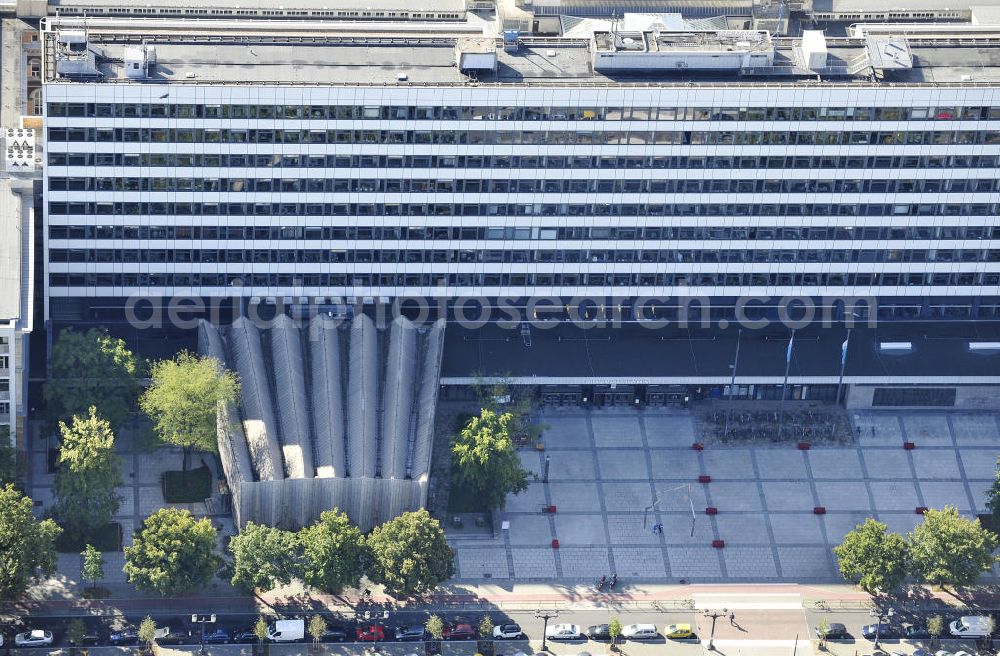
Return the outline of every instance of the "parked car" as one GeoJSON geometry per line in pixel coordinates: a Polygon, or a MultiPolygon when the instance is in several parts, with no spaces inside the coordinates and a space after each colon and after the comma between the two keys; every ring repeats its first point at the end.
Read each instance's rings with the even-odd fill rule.
{"type": "Polygon", "coordinates": [[[398,627],[395,632],[395,639],[398,641],[419,641],[424,639],[425,635],[425,629],[423,625],[411,625],[407,626],[398,627]]]}
{"type": "Polygon", "coordinates": [[[582,636],[579,625],[571,624],[555,624],[548,627],[546,633],[546,637],[551,640],[574,640],[581,639],[582,636]]]}
{"type": "Polygon", "coordinates": [[[348,638],[348,633],[346,629],[338,625],[328,625],[326,629],[320,638],[320,642],[346,642],[348,638]]]}
{"type": "Polygon", "coordinates": [[[53,634],[49,631],[35,629],[16,634],[14,643],[18,647],[25,647],[48,646],[53,643],[53,634]]]}
{"type": "Polygon", "coordinates": [[[473,640],[477,638],[477,631],[470,623],[458,623],[448,625],[444,627],[443,638],[447,640],[473,640]]]}
{"type": "Polygon", "coordinates": [[[191,638],[190,633],[182,630],[171,630],[167,627],[157,630],[155,640],[158,645],[176,645],[183,644],[191,638]]]}
{"type": "Polygon", "coordinates": [[[907,639],[916,640],[922,640],[932,638],[931,634],[928,632],[925,624],[911,624],[904,627],[903,633],[907,639]]]}
{"type": "Polygon", "coordinates": [[[258,642],[259,639],[252,628],[241,630],[241,631],[234,632],[231,638],[231,643],[241,643],[245,644],[258,642]]]}
{"type": "Polygon", "coordinates": [[[957,620],[950,623],[949,629],[952,636],[960,638],[971,638],[975,639],[982,638],[989,636],[993,630],[993,622],[991,617],[985,616],[962,616],[957,620]]]}
{"type": "Polygon", "coordinates": [[[206,644],[223,644],[231,641],[231,637],[228,631],[221,627],[216,627],[210,630],[207,629],[203,639],[206,644]]]}
{"type": "Polygon", "coordinates": [[[644,640],[656,638],[658,634],[655,624],[631,624],[622,627],[622,637],[629,640],[644,640]]]}
{"type": "Polygon", "coordinates": [[[664,631],[664,636],[669,639],[679,639],[690,638],[694,636],[693,628],[690,624],[684,623],[678,623],[665,626],[664,631]]]}
{"type": "Polygon", "coordinates": [[[110,645],[117,646],[137,644],[139,640],[138,636],[138,632],[136,628],[131,626],[127,626],[122,628],[110,631],[108,641],[110,645]]]}
{"type": "Polygon", "coordinates": [[[894,627],[886,622],[879,624],[873,624],[863,625],[861,629],[862,636],[866,639],[870,640],[874,640],[877,636],[881,639],[891,639],[901,637],[899,631],[894,627]]]}
{"type": "Polygon", "coordinates": [[[521,639],[524,635],[522,629],[518,624],[505,624],[503,625],[495,626],[493,630],[493,639],[521,639]]]}
{"type": "Polygon", "coordinates": [[[588,638],[592,640],[610,640],[610,630],[608,624],[600,624],[598,625],[593,625],[588,627],[585,632],[588,638]]]}
{"type": "MultiPolygon", "coordinates": [[[[830,623],[827,627],[826,638],[834,640],[848,638],[850,634],[849,634],[845,625],[841,623],[830,623]]],[[[817,637],[822,638],[822,636],[819,625],[815,629],[817,637]]]]}
{"type": "Polygon", "coordinates": [[[358,626],[356,632],[356,637],[358,642],[369,642],[384,641],[385,639],[384,630],[382,626],[377,624],[358,626]]]}

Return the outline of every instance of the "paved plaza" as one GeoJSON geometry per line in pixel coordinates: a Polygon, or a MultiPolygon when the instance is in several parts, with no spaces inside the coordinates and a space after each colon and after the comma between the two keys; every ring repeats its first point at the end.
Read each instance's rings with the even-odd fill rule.
{"type": "Polygon", "coordinates": [[[873,516],[901,534],[908,532],[922,519],[916,508],[953,505],[966,515],[983,512],[1000,448],[998,415],[983,412],[857,411],[850,417],[859,430],[854,446],[799,449],[795,446],[710,446],[699,452],[690,448],[697,439],[691,414],[685,410],[577,409],[550,410],[542,415],[544,452],[521,449],[523,465],[538,476],[524,493],[508,499],[506,516],[510,526],[498,540],[453,533],[461,581],[593,580],[601,574],[615,572],[624,580],[712,582],[841,581],[830,550],[858,523],[873,516]],[[543,482],[545,458],[549,458],[549,482],[543,482]],[[712,476],[709,484],[698,483],[699,475],[712,476]],[[713,540],[725,540],[725,548],[713,548],[713,540]],[[718,515],[705,515],[706,507],[718,508],[718,515]],[[915,442],[916,449],[904,450],[904,442],[915,442]],[[556,506],[555,514],[543,512],[546,506],[556,506]],[[662,523],[662,533],[652,529],[662,523]]]}

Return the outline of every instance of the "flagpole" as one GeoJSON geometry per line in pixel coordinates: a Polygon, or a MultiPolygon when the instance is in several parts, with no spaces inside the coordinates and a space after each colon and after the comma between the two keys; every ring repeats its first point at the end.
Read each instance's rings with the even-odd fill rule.
{"type": "Polygon", "coordinates": [[[778,440],[780,440],[782,436],[784,414],[783,410],[786,393],[787,383],[789,375],[790,365],[793,348],[795,334],[795,330],[793,327],[791,334],[786,353],[786,364],[779,408],[778,440]]]}
{"type": "Polygon", "coordinates": [[[836,403],[839,407],[841,401],[843,380],[844,376],[849,345],[849,341],[853,328],[848,328],[846,338],[842,345],[842,352],[840,372],[837,390],[836,403]]]}

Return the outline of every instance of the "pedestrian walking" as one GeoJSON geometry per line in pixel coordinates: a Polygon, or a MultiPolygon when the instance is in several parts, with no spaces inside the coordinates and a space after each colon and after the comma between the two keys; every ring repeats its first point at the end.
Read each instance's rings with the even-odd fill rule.
{"type": "Polygon", "coordinates": [[[729,615],[729,619],[731,626],[735,626],[735,613],[731,612],[729,615]]]}

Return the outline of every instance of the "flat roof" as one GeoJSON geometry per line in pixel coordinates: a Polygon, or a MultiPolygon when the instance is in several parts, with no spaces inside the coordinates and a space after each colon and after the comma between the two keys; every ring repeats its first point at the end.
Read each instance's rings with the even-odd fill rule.
{"type": "Polygon", "coordinates": [[[813,12],[826,13],[860,13],[883,12],[932,11],[956,11],[969,12],[973,6],[1000,6],[1000,0],[975,0],[971,3],[967,0],[820,0],[813,0],[812,7],[813,12]]]}
{"type": "MultiPolygon", "coordinates": [[[[527,341],[518,329],[510,330],[491,325],[473,331],[451,323],[447,328],[441,382],[454,384],[477,374],[560,383],[610,380],[646,382],[729,382],[739,340],[737,382],[783,380],[790,330],[780,325],[761,329],[682,327],[674,325],[658,328],[626,324],[620,327],[586,329],[566,323],[547,329],[531,328],[527,341]]],[[[959,381],[1000,383],[1000,350],[970,351],[969,342],[1000,342],[1000,322],[885,322],[872,327],[857,325],[851,331],[845,374],[846,382],[912,382],[959,381]],[[878,347],[882,342],[911,342],[911,350],[891,354],[878,347]]],[[[796,331],[789,371],[790,380],[810,379],[816,382],[835,383],[839,375],[843,344],[847,336],[847,327],[836,325],[831,327],[811,326],[796,331]]]]}
{"type": "Polygon", "coordinates": [[[21,308],[22,298],[22,264],[21,260],[22,250],[22,209],[21,196],[13,190],[10,179],[0,177],[0,321],[15,320],[22,318],[21,308]]]}
{"type": "MultiPolygon", "coordinates": [[[[425,24],[418,33],[409,26],[385,24],[373,30],[352,28],[348,22],[264,21],[249,27],[247,21],[98,18],[85,20],[91,50],[99,53],[98,69],[108,83],[358,85],[466,85],[470,84],[561,85],[663,85],[697,83],[747,85],[784,82],[801,85],[806,78],[815,84],[817,76],[826,84],[946,84],[978,86],[1000,82],[1000,27],[996,33],[977,34],[975,39],[950,40],[946,45],[918,37],[907,38],[913,68],[887,69],[874,81],[867,67],[851,67],[870,50],[867,40],[856,38],[827,38],[827,67],[813,71],[805,70],[800,50],[801,38],[774,38],[774,65],[736,73],[732,71],[663,70],[595,71],[593,67],[593,38],[522,38],[516,52],[497,47],[497,70],[479,72],[475,80],[461,73],[454,64],[457,40],[477,35],[491,37],[480,23],[425,24]],[[156,47],[157,64],[150,79],[127,80],[122,62],[126,49],[145,42],[156,47]]],[[[49,62],[54,58],[56,30],[82,28],[83,18],[46,18],[45,46],[49,62]]],[[[678,40],[666,33],[667,48],[695,48],[694,35],[678,40]]],[[[47,82],[74,82],[58,76],[46,65],[47,82]]]]}
{"type": "MultiPolygon", "coordinates": [[[[466,8],[465,0],[282,0],[279,8],[285,11],[350,10],[364,11],[369,10],[401,10],[411,12],[465,12],[466,8]]],[[[264,1],[232,0],[212,0],[211,4],[214,9],[278,9],[276,3],[264,1]]],[[[49,7],[54,9],[76,7],[120,6],[124,3],[119,0],[48,0],[49,7]]],[[[141,6],[159,8],[204,8],[206,3],[195,0],[142,0],[141,6]]]]}

